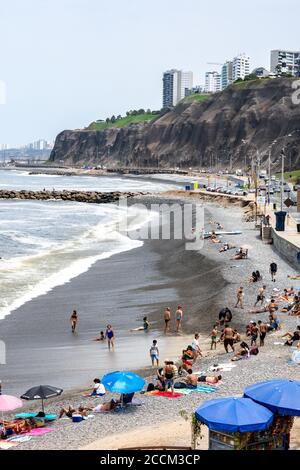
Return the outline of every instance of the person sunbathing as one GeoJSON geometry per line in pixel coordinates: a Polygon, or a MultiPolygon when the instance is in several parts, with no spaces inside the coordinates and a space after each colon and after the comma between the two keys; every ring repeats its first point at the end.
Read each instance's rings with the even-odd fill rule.
{"type": "Polygon", "coordinates": [[[250,349],[246,342],[242,342],[240,345],[240,349],[236,352],[234,356],[231,360],[232,361],[237,361],[243,358],[249,357],[250,353],[250,349]]]}
{"type": "Polygon", "coordinates": [[[294,342],[295,341],[299,341],[300,339],[300,326],[297,326],[297,328],[295,332],[293,334],[289,332],[285,333],[282,337],[283,338],[287,337],[287,341],[286,341],[285,345],[290,346],[292,346],[294,342]]]}
{"type": "Polygon", "coordinates": [[[258,280],[256,272],[252,272],[252,274],[249,280],[250,283],[254,283],[258,282],[258,280]]]}
{"type": "Polygon", "coordinates": [[[273,296],[276,297],[279,302],[288,301],[290,300],[290,297],[287,289],[284,289],[284,290],[283,294],[278,294],[278,296],[273,296]]]}
{"type": "Polygon", "coordinates": [[[111,401],[96,406],[92,411],[96,413],[107,412],[113,411],[117,408],[118,404],[114,399],[109,400],[111,401]]]}
{"type": "Polygon", "coordinates": [[[70,405],[67,409],[65,408],[60,409],[59,418],[62,418],[64,415],[70,418],[75,414],[76,415],[80,415],[83,417],[89,416],[88,415],[88,413],[93,410],[93,408],[87,407],[79,406],[77,410],[71,406],[70,405]]]}
{"type": "Polygon", "coordinates": [[[217,384],[220,380],[221,382],[222,377],[221,375],[215,376],[210,376],[202,375],[198,377],[198,382],[200,382],[210,384],[217,384]]]}
{"type": "Polygon", "coordinates": [[[34,424],[30,419],[15,419],[17,420],[7,421],[1,421],[4,427],[4,435],[5,437],[6,429],[12,429],[13,433],[18,434],[28,432],[30,432],[35,425],[34,424]]]}
{"type": "Polygon", "coordinates": [[[212,231],[211,236],[210,238],[213,243],[219,243],[217,244],[221,243],[221,240],[218,239],[216,234],[215,231],[212,231]]]}
{"type": "Polygon", "coordinates": [[[222,248],[219,251],[220,253],[225,252],[232,249],[236,248],[236,246],[234,245],[228,244],[230,243],[224,243],[222,248]]]}
{"type": "Polygon", "coordinates": [[[239,260],[244,259],[244,253],[242,248],[241,247],[233,258],[230,259],[234,260],[239,260]]]}
{"type": "Polygon", "coordinates": [[[268,306],[264,306],[264,307],[252,309],[248,312],[251,314],[256,314],[263,313],[268,311],[268,306]]]}
{"type": "Polygon", "coordinates": [[[187,388],[197,388],[197,385],[198,379],[197,375],[193,374],[192,368],[187,371],[187,376],[181,380],[187,385],[187,388]]]}

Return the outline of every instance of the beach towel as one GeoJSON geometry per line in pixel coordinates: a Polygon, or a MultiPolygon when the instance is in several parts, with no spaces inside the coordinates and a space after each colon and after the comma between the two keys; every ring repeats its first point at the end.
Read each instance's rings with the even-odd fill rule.
{"type": "Polygon", "coordinates": [[[232,363],[227,363],[223,364],[220,364],[215,366],[211,366],[208,370],[209,371],[215,371],[230,372],[233,368],[237,367],[237,365],[232,363]]]}
{"type": "MultiPolygon", "coordinates": [[[[183,393],[174,392],[174,394],[171,393],[173,392],[164,392],[157,390],[147,393],[150,395],[156,396],[160,396],[168,398],[177,398],[183,395],[181,394],[183,393]]],[[[181,390],[183,390],[182,388],[181,390]]]]}
{"type": "MultiPolygon", "coordinates": [[[[37,413],[27,413],[23,412],[25,413],[19,413],[15,414],[15,418],[20,419],[22,419],[33,418],[37,416],[37,413]]],[[[47,421],[52,421],[58,418],[56,414],[46,414],[44,418],[46,422],[47,421]]]]}
{"type": "Polygon", "coordinates": [[[31,436],[27,436],[23,435],[24,436],[17,436],[6,439],[9,441],[12,442],[22,443],[30,441],[32,438],[31,436]]]}
{"type": "Polygon", "coordinates": [[[53,428],[37,428],[33,429],[29,432],[24,435],[28,436],[41,436],[48,433],[52,432],[55,429],[53,428]]]}
{"type": "Polygon", "coordinates": [[[197,388],[193,389],[181,389],[181,391],[180,393],[184,395],[188,395],[193,392],[208,393],[206,394],[212,393],[217,391],[217,389],[212,387],[206,386],[197,386],[197,388]]]}
{"type": "Polygon", "coordinates": [[[7,450],[13,447],[15,447],[19,445],[19,443],[17,442],[12,442],[5,440],[0,440],[0,449],[3,450],[7,450]]]}

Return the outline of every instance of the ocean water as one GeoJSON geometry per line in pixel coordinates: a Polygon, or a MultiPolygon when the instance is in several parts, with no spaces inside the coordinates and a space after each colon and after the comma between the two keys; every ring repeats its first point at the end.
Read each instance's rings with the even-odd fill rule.
{"type": "MultiPolygon", "coordinates": [[[[137,228],[148,222],[153,215],[146,210],[129,208],[128,211],[113,204],[94,205],[74,202],[53,201],[0,200],[0,320],[28,301],[45,293],[57,286],[68,282],[73,278],[86,271],[97,261],[121,252],[133,249],[142,245],[141,241],[134,240],[119,231],[119,225],[126,216],[131,228],[137,228]]],[[[30,176],[27,172],[17,171],[0,171],[0,188],[19,189],[75,189],[107,191],[119,190],[146,191],[159,191],[170,189],[170,185],[129,178],[107,177],[100,178],[90,177],[30,176]]]]}

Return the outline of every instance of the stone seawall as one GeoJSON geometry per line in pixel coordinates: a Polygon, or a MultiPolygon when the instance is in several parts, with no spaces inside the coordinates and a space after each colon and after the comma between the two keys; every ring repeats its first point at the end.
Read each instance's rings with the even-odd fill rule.
{"type": "Polygon", "coordinates": [[[279,235],[280,234],[277,234],[276,230],[272,229],[272,233],[273,243],[275,250],[284,258],[297,270],[299,270],[300,266],[300,259],[298,262],[298,253],[300,253],[300,249],[298,247],[279,235]]]}
{"type": "Polygon", "coordinates": [[[55,199],[58,200],[71,201],[100,204],[101,203],[111,203],[116,202],[123,197],[133,197],[139,195],[146,194],[144,193],[122,192],[108,192],[86,191],[67,190],[61,191],[38,191],[22,190],[18,191],[14,190],[0,190],[0,199],[11,199],[34,200],[51,200],[55,199]]]}

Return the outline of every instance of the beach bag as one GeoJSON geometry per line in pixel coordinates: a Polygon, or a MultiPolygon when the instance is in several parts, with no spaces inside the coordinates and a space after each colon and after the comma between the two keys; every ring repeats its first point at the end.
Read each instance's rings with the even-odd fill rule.
{"type": "Polygon", "coordinates": [[[155,389],[155,387],[153,383],[149,383],[147,387],[147,392],[154,391],[155,389]]]}
{"type": "Polygon", "coordinates": [[[179,389],[187,388],[187,384],[182,382],[175,382],[174,387],[174,388],[179,389]]]}
{"type": "Polygon", "coordinates": [[[253,347],[254,348],[251,348],[249,353],[251,354],[249,355],[256,355],[260,352],[259,351],[258,347],[253,347]]]}

